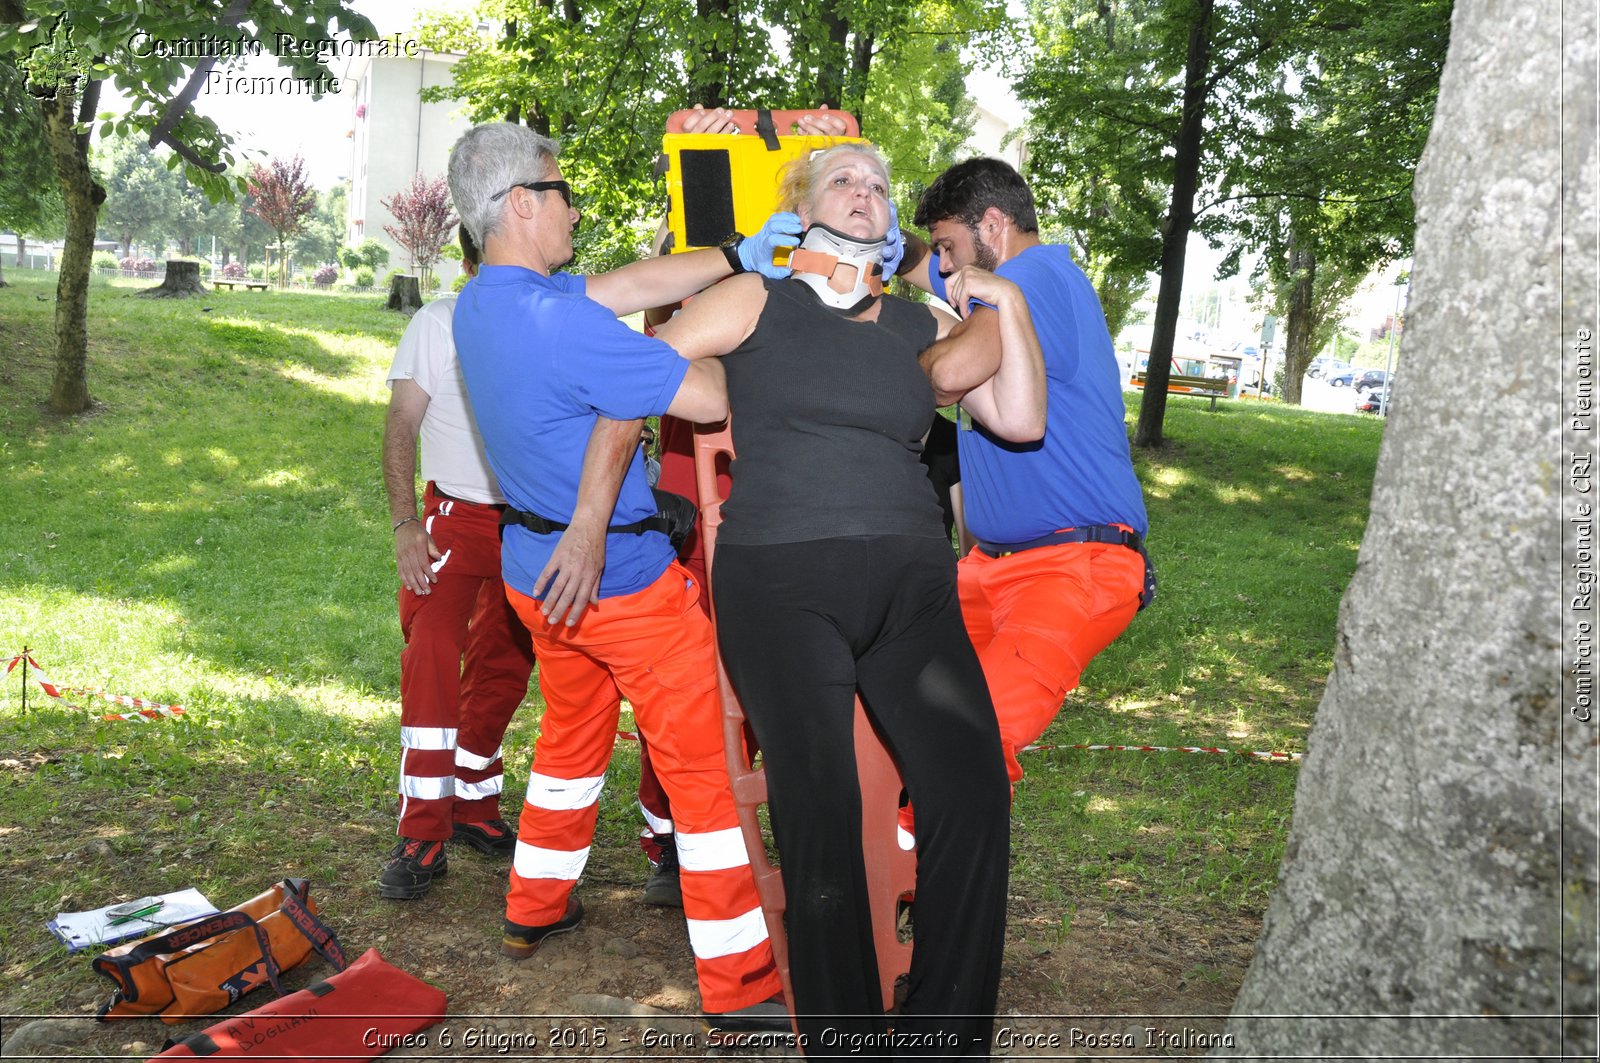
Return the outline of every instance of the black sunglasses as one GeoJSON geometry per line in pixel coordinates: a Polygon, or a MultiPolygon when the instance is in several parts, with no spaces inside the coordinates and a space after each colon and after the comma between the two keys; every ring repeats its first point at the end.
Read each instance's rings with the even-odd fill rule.
{"type": "Polygon", "coordinates": [[[569,209],[572,204],[572,196],[570,184],[564,180],[554,180],[516,183],[491,197],[490,202],[498,201],[517,188],[522,188],[534,191],[554,190],[559,192],[569,209]]]}

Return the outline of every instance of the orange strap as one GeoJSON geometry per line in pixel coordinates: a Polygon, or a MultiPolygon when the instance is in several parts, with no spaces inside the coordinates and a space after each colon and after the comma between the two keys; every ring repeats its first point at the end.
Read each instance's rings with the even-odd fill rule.
{"type": "MultiPolygon", "coordinates": [[[[791,253],[788,264],[793,271],[816,274],[826,277],[831,277],[840,260],[838,256],[802,248],[797,248],[791,253]]],[[[881,277],[877,274],[871,274],[866,281],[871,295],[877,296],[882,294],[883,286],[881,277]]]]}

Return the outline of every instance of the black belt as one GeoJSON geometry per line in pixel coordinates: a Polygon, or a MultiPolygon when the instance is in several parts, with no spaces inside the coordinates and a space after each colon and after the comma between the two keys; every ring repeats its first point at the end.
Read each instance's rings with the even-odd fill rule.
{"type": "Polygon", "coordinates": [[[1140,610],[1151,604],[1157,594],[1158,582],[1155,568],[1145,548],[1140,534],[1115,525],[1093,525],[1059,531],[1025,542],[1014,544],[996,544],[978,540],[975,548],[994,558],[999,558],[1036,548],[1061,544],[1090,542],[1125,546],[1137,552],[1144,562],[1144,579],[1140,597],[1140,610]]]}
{"type": "MultiPolygon", "coordinates": [[[[547,534],[564,531],[569,527],[568,523],[554,521],[534,513],[504,507],[500,522],[501,526],[519,525],[537,534],[547,534]]],[[[671,529],[671,522],[659,514],[629,524],[608,526],[606,530],[607,534],[643,534],[650,531],[659,531],[666,535],[671,529]]]]}
{"type": "MultiPolygon", "coordinates": [[[[607,534],[629,534],[640,535],[653,531],[666,535],[675,550],[680,547],[694,527],[698,511],[694,503],[682,496],[656,488],[651,488],[658,509],[654,515],[629,524],[607,526],[607,534]]],[[[537,534],[548,534],[565,531],[570,524],[552,520],[537,514],[519,510],[507,506],[502,508],[499,524],[502,530],[506,526],[519,525],[537,534]]]]}
{"type": "Polygon", "coordinates": [[[455,502],[487,509],[503,514],[507,508],[505,504],[499,504],[481,503],[451,495],[441,489],[435,484],[430,484],[431,490],[435,498],[445,501],[455,502]]]}
{"type": "Polygon", "coordinates": [[[1143,551],[1142,537],[1138,533],[1113,525],[1093,525],[1059,531],[1025,542],[1013,544],[997,544],[979,540],[975,547],[994,558],[1002,557],[1041,547],[1070,543],[1088,542],[1121,545],[1139,552],[1143,551]]]}

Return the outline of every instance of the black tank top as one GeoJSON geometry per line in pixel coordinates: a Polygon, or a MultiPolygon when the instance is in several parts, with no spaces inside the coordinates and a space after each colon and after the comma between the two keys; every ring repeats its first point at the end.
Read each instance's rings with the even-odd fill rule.
{"type": "Polygon", "coordinates": [[[927,307],[884,295],[877,322],[855,322],[828,309],[809,288],[797,281],[764,279],[768,299],[752,335],[725,358],[735,454],[719,541],[742,545],[764,545],[857,535],[905,535],[941,538],[941,511],[919,456],[934,413],[934,396],[916,356],[936,339],[936,324],[927,307]]]}

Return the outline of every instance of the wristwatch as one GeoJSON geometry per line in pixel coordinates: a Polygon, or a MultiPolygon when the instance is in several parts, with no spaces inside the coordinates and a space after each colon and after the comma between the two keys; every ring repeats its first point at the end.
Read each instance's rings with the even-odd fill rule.
{"type": "Polygon", "coordinates": [[[745,238],[743,234],[734,231],[718,245],[735,276],[748,272],[740,258],[739,249],[745,238]]]}

